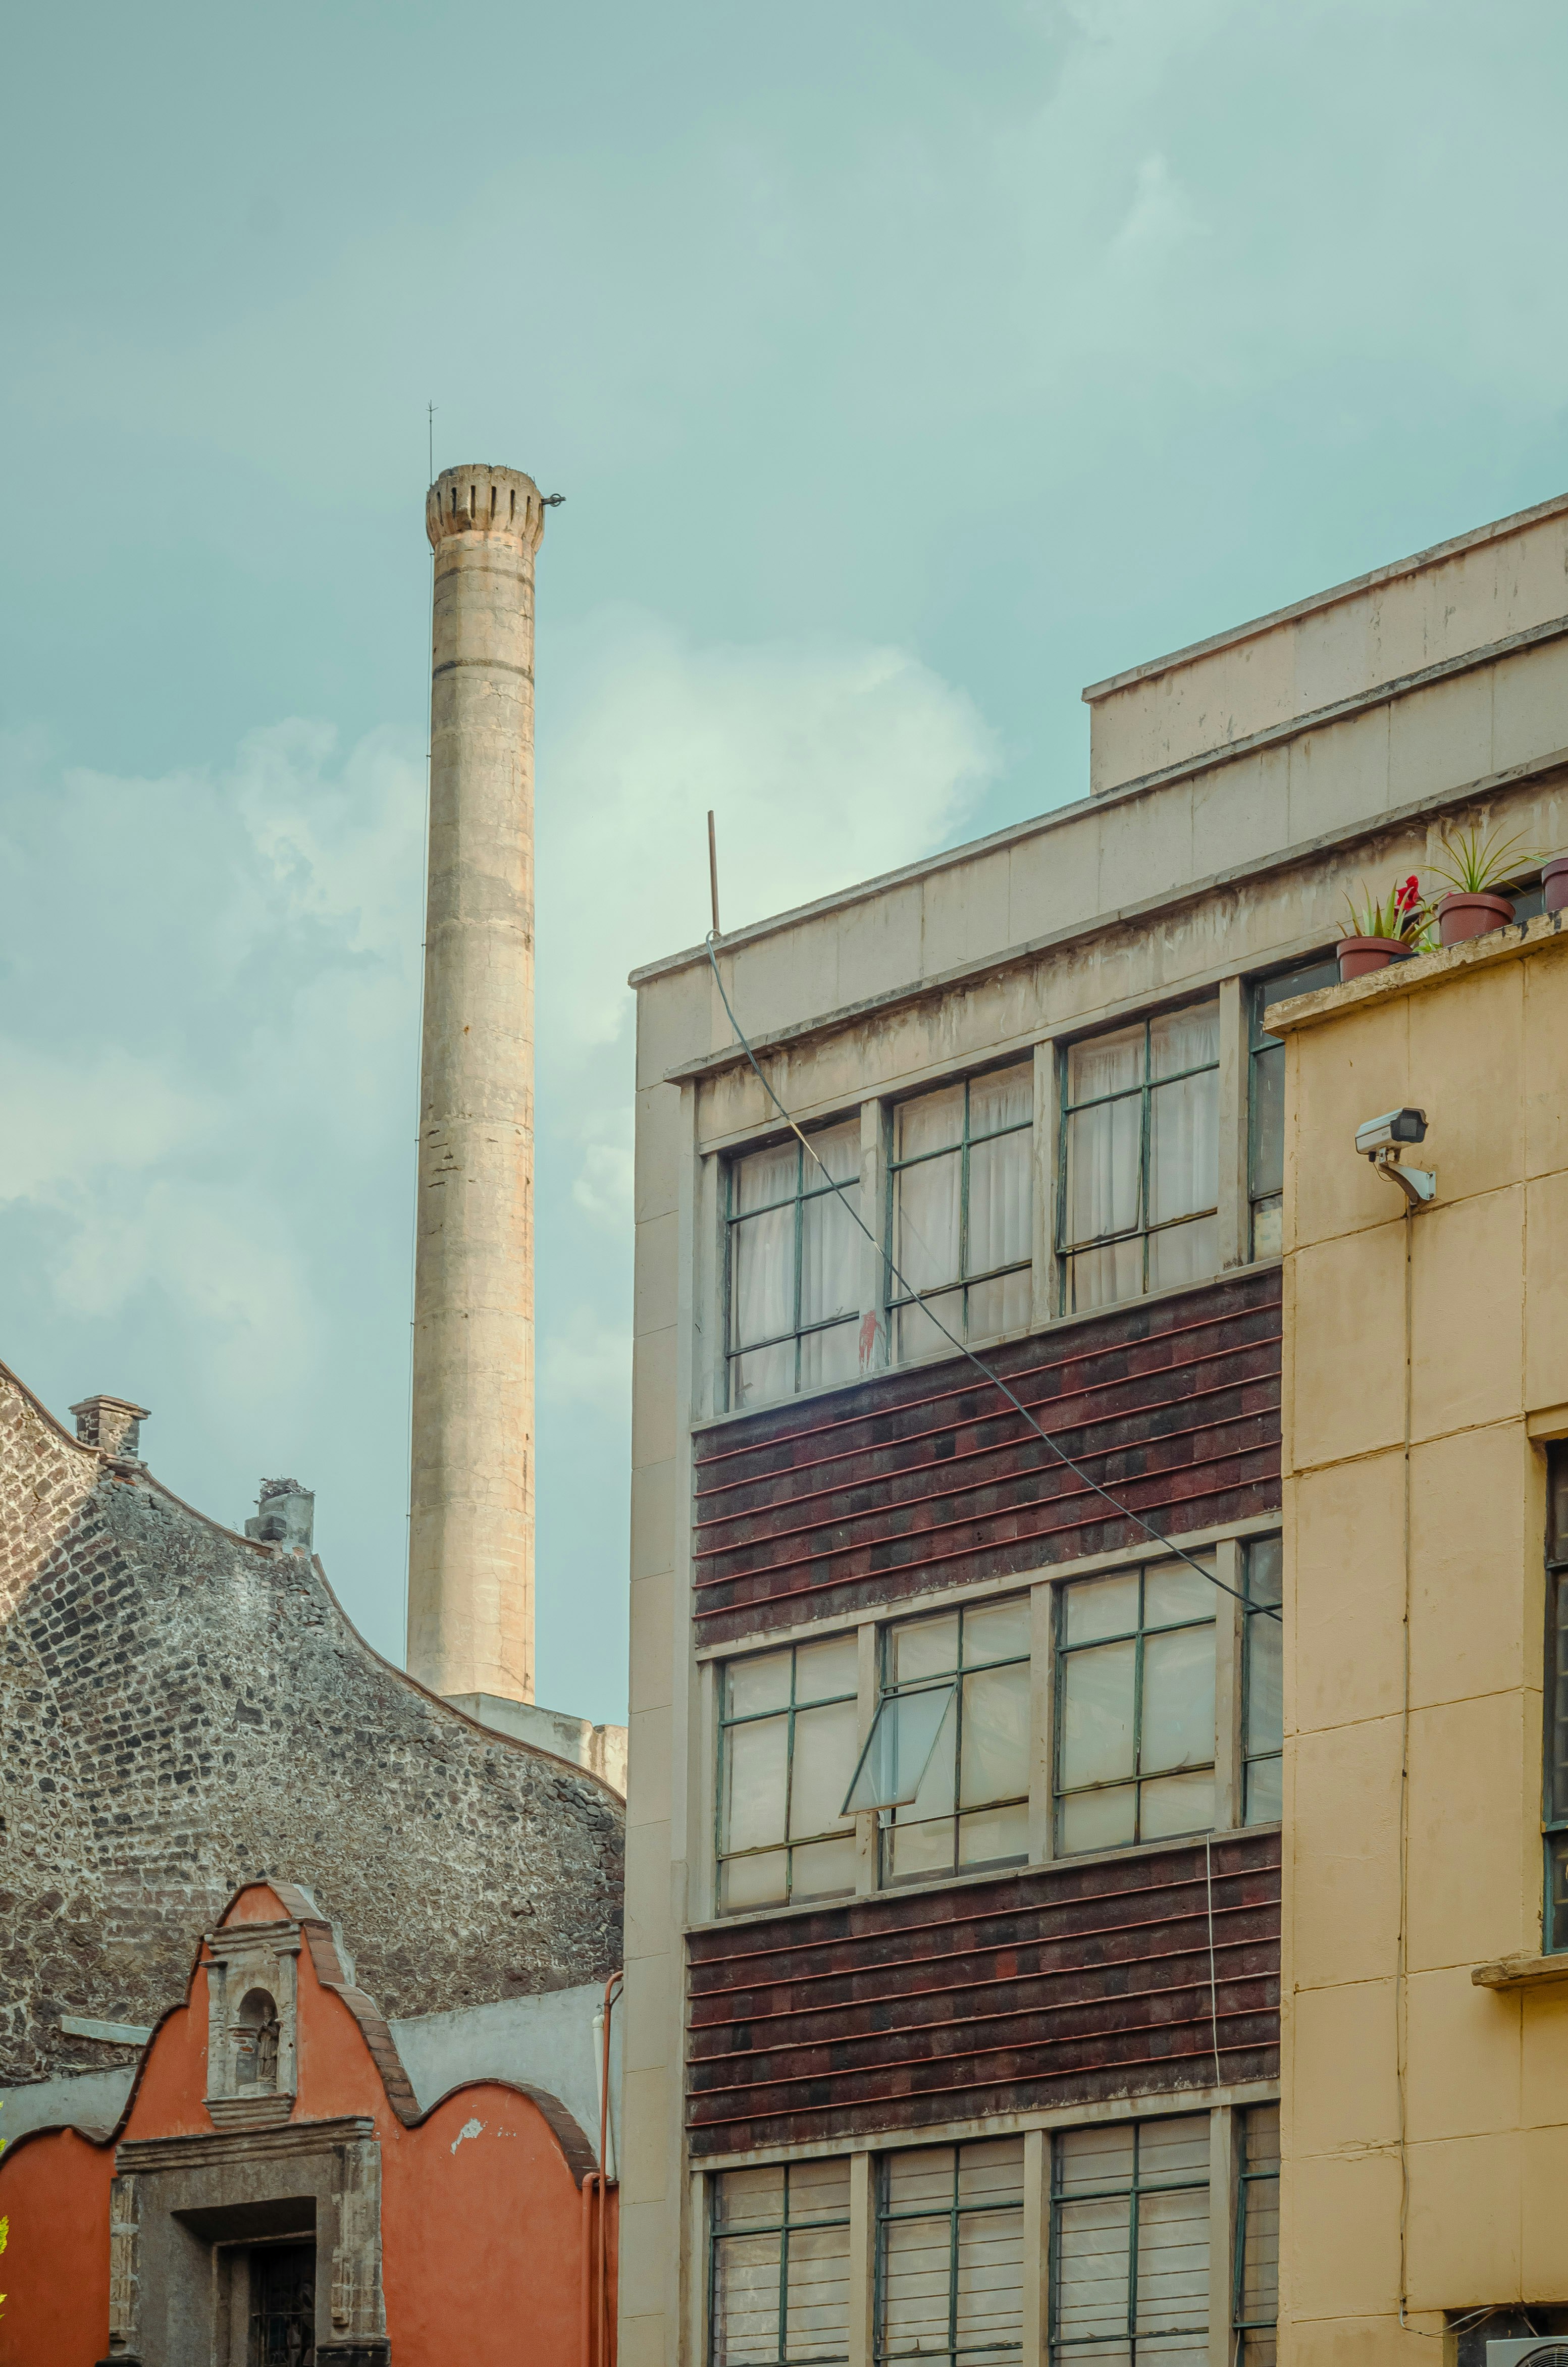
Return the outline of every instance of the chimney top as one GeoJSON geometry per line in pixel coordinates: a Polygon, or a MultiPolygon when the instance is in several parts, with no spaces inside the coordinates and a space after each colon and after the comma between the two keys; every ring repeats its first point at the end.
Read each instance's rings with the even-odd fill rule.
{"type": "Polygon", "coordinates": [[[140,1422],[152,1417],[149,1410],[113,1396],[98,1395],[85,1399],[70,1409],[75,1420],[78,1442],[97,1449],[110,1460],[140,1461],[140,1422]]]}
{"type": "Polygon", "coordinates": [[[493,464],[472,464],[442,471],[426,495],[427,537],[435,549],[457,537],[498,535],[522,542],[529,551],[537,549],[543,532],[545,502],[533,480],[522,471],[493,464]]]}
{"type": "Polygon", "coordinates": [[[244,1523],[244,1535],[252,1540],[278,1545],[288,1550],[309,1550],[312,1542],[314,1492],[305,1489],[296,1479],[284,1478],[261,1480],[256,1515],[244,1523]]]}

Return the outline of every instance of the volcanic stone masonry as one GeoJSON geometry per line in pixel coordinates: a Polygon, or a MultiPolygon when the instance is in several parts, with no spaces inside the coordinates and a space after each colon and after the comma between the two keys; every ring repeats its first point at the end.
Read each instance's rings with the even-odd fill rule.
{"type": "Polygon", "coordinates": [[[133,2060],[137,2050],[62,2033],[63,2018],[149,2026],[183,1997],[196,1945],[240,1884],[278,1872],[313,1886],[356,1940],[358,1976],[387,2014],[407,2016],[603,1979],[619,1964],[624,1807],[606,1784],[542,1750],[480,1727],[380,1659],[351,1627],[312,1555],[226,1531],[167,1493],[137,1457],[137,1409],[90,1399],[77,1414],[90,1444],[69,1436],[3,1365],[0,1372],[0,2086],[133,2060]]]}

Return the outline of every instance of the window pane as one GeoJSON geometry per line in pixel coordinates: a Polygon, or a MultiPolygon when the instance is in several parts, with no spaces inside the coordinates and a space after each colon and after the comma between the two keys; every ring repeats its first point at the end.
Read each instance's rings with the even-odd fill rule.
{"type": "Polygon", "coordinates": [[[1064,1854],[1131,1846],[1136,1836],[1137,1795],[1135,1785],[1130,1784],[1119,1788],[1074,1794],[1062,1803],[1060,1813],[1060,1844],[1064,1854]]]}
{"type": "Polygon", "coordinates": [[[1218,1073],[1211,1070],[1155,1089],[1152,1094],[1149,1195],[1151,1224],[1157,1224],[1216,1206],[1218,1192],[1218,1073]]]}
{"type": "Polygon", "coordinates": [[[1255,1198],[1282,1191],[1284,1113],[1285,1047],[1277,1040],[1253,1056],[1251,1075],[1253,1094],[1250,1189],[1255,1198]]]}
{"type": "Polygon", "coordinates": [[[792,1340],[763,1349],[754,1350],[735,1358],[732,1365],[732,1403],[737,1409],[771,1403],[794,1393],[796,1348],[792,1340]]]}
{"type": "Polygon", "coordinates": [[[790,2217],[792,2225],[832,2217],[848,2217],[850,2206],[850,2176],[847,2157],[794,2162],[790,2168],[790,2217]]]}
{"type": "Polygon", "coordinates": [[[1139,1222],[1142,1101],[1136,1096],[1073,1114],[1067,1120],[1065,1225],[1063,1246],[1072,1246],[1131,1229],[1139,1222]]]}
{"type": "Polygon", "coordinates": [[[956,1152],[897,1172],[895,1179],[896,1217],[893,1255],[907,1291],[926,1291],[957,1280],[960,1273],[960,1206],[961,1161],[956,1152]]]}
{"type": "Polygon", "coordinates": [[[798,1647],[795,1655],[795,1699],[798,1704],[855,1695],[858,1685],[858,1647],[857,1637],[852,1633],[813,1644],[798,1647]]]}
{"type": "Polygon", "coordinates": [[[793,1139],[735,1161],[732,1167],[732,1210],[737,1215],[790,1199],[795,1195],[800,1156],[799,1146],[793,1139]]]}
{"type": "Polygon", "coordinates": [[[945,2210],[941,2216],[891,2220],[883,2227],[884,2260],[881,2350],[884,2356],[948,2350],[950,2257],[950,2223],[945,2210]]]}
{"type": "Polygon", "coordinates": [[[1139,1578],[1136,1570],[1070,1584],[1063,1591],[1063,1637],[1069,1646],[1134,1633],[1138,1625],[1139,1578]]]}
{"type": "Polygon", "coordinates": [[[955,1863],[955,1829],[950,1817],[926,1823],[906,1823],[902,1813],[899,1821],[886,1836],[886,1879],[894,1883],[920,1879],[953,1870],[955,1863]]]}
{"type": "Polygon", "coordinates": [[[727,1852],[760,1847],[784,1840],[788,1720],[781,1717],[728,1728],[724,1743],[725,1773],[722,1847],[727,1852]]]}
{"type": "Polygon", "coordinates": [[[1007,1127],[1027,1125],[1032,1117],[1033,1101],[1033,1060],[971,1081],[970,1090],[970,1133],[971,1141],[1007,1127]]]}
{"type": "Polygon", "coordinates": [[[1030,1257],[1031,1211],[1030,1160],[1032,1135],[1025,1130],[974,1146],[970,1154],[970,1194],[966,1271],[976,1274],[1030,1257]]]}
{"type": "Polygon", "coordinates": [[[1064,1660],[1059,1784],[1063,1790],[1130,1776],[1134,1772],[1133,1724],[1136,1647],[1131,1640],[1073,1653],[1064,1660]]]}
{"type": "Polygon", "coordinates": [[[1278,1606],[1282,1601],[1282,1538],[1276,1536],[1255,1540],[1246,1546],[1246,1593],[1251,1603],[1278,1606]]]}
{"type": "Polygon", "coordinates": [[[739,1912],[760,1907],[783,1903],[787,1897],[788,1874],[788,1852],[782,1849],[758,1855],[725,1860],[722,1870],[722,1905],[725,1912],[739,1912]]]}
{"type": "MultiPolygon", "coordinates": [[[[846,2225],[831,2228],[792,2227],[788,2250],[785,2359],[791,2361],[844,2360],[847,2354],[849,2295],[849,2228],[846,2225]]],[[[795,2178],[791,2178],[791,2212],[793,2217],[795,2178]]]]}
{"type": "Polygon", "coordinates": [[[778,2225],[784,2217],[784,2170],[779,2165],[761,2169],[722,2173],[717,2180],[716,2220],[722,2226],[778,2225]]]}
{"type": "Polygon", "coordinates": [[[1142,1292],[1143,1244],[1141,1237],[1104,1249],[1078,1253],[1069,1261],[1067,1281],[1067,1311],[1075,1313],[1122,1302],[1142,1292]]]}
{"type": "Polygon", "coordinates": [[[1029,1597],[1018,1596],[1002,1603],[965,1613],[962,1625],[962,1658],[966,1668],[1028,1655],[1031,1647],[1029,1597]]]}
{"type": "Polygon", "coordinates": [[[1282,1819],[1282,1759],[1275,1757],[1252,1761],[1246,1767],[1244,1822],[1250,1826],[1277,1822],[1282,1819]]]}
{"type": "Polygon", "coordinates": [[[899,1625],[890,1631],[892,1682],[898,1685],[953,1672],[958,1668],[960,1623],[956,1612],[929,1619],[899,1625]]]}
{"type": "Polygon", "coordinates": [[[1126,2364],[1131,2256],[1131,2200],[1126,2196],[1108,2196],[1061,2203],[1056,2212],[1056,2285],[1053,2345],[1072,2356],[1126,2364]]]}
{"type": "Polygon", "coordinates": [[[1132,2124],[1121,2124],[1068,2131],[1056,2139],[1056,2176],[1059,2191],[1065,2195],[1131,2185],[1134,2157],[1134,2139],[1132,2124]]]}
{"type": "Polygon", "coordinates": [[[795,1900],[848,1895],[855,1888],[855,1845],[852,1836],[837,1840],[824,1841],[796,1848],[791,1854],[790,1896],[795,1900]]]}
{"type": "Polygon", "coordinates": [[[1032,1277],[1028,1268],[1021,1268],[1012,1274],[970,1286],[968,1297],[967,1323],[962,1336],[971,1340],[988,1339],[1003,1332],[1023,1329],[1029,1323],[1032,1310],[1032,1277]]]}
{"type": "Polygon", "coordinates": [[[1568,1817],[1568,1579],[1559,1576],[1553,1584],[1551,1597],[1555,1613],[1552,1628],[1545,1710],[1548,1725],[1549,1791],[1550,1810],[1553,1819],[1568,1817]]]}
{"type": "MultiPolygon", "coordinates": [[[[849,1804],[851,1811],[912,1802],[929,1761],[936,1755],[940,1731],[950,1728],[954,1688],[938,1686],[927,1691],[886,1696],[879,1705],[869,1741],[857,1773],[849,1804]]],[[[947,1753],[950,1767],[951,1747],[949,1740],[947,1753]]]]}
{"type": "Polygon", "coordinates": [[[1139,2214],[1137,2329],[1141,2335],[1182,2333],[1200,2338],[1197,2344],[1163,2346],[1160,2356],[1187,2356],[1190,2348],[1206,2357],[1209,2308],[1209,2198],[1206,2185],[1193,2190],[1142,2194],[1139,2214]]]}
{"type": "Polygon", "coordinates": [[[1072,1104],[1139,1087],[1143,1081],[1145,1031],[1141,1022],[1131,1026],[1074,1045],[1068,1054],[1068,1100],[1072,1104]]]}
{"type": "Polygon", "coordinates": [[[751,1716],[788,1707],[790,1695],[790,1653],[786,1650],[730,1662],[725,1669],[726,1716],[751,1716]]]}
{"type": "Polygon", "coordinates": [[[1554,1834],[1548,1838],[1548,1894],[1547,1904],[1548,1952],[1554,1953],[1568,1951],[1568,1835],[1554,1834]]]}
{"type": "MultiPolygon", "coordinates": [[[[960,2349],[991,2353],[1005,2347],[1017,2350],[1022,2336],[1023,2222],[1021,2209],[992,2209],[961,2214],[959,2221],[956,2305],[957,2338],[960,2349]]],[[[966,2155],[981,2149],[965,2148],[966,2155]]]]}
{"type": "Polygon", "coordinates": [[[1253,1208],[1252,1249],[1255,1259],[1278,1255],[1282,1252],[1282,1202],[1277,1197],[1258,1202],[1253,1208]]]}
{"type": "Polygon", "coordinates": [[[847,1193],[848,1205],[837,1195],[826,1192],[805,1203],[801,1211],[801,1255],[800,1320],[802,1326],[859,1312],[859,1253],[862,1238],[849,1211],[858,1201],[858,1184],[847,1193]]]}
{"type": "Polygon", "coordinates": [[[847,1700],[829,1706],[796,1711],[789,1837],[795,1840],[811,1839],[845,1827],[842,1806],[854,1771],[858,1747],[856,1702],[847,1700]]]}
{"type": "Polygon", "coordinates": [[[1248,1757],[1276,1753],[1282,1748],[1282,1678],[1283,1630],[1280,1622],[1264,1612],[1250,1615],[1246,1624],[1245,1718],[1245,1747],[1248,1757]]]}
{"type": "Polygon", "coordinates": [[[778,2320],[780,2236],[722,2237],[716,2239],[712,2346],[716,2367],[762,2367],[778,2358],[778,2320]]]}
{"type": "Polygon", "coordinates": [[[1165,1776],[1143,1783],[1141,1791],[1140,1838],[1148,1840],[1213,1829],[1215,1819],[1215,1788],[1212,1772],[1165,1776]]]}
{"type": "Polygon", "coordinates": [[[1196,2179],[1207,2181],[1210,2161],[1210,2129],[1207,2115],[1198,2114],[1139,2124],[1139,2174],[1141,2184],[1165,2183],[1196,2179]]]}
{"type": "Polygon", "coordinates": [[[1150,1071],[1152,1079],[1168,1078],[1184,1071],[1219,1061],[1219,1007],[1217,998],[1156,1017],[1150,1025],[1150,1071]]]}
{"type": "Polygon", "coordinates": [[[800,1387],[803,1390],[827,1387],[858,1377],[859,1369],[858,1328],[856,1319],[824,1331],[806,1334],[800,1342],[800,1387]]]}
{"type": "Polygon", "coordinates": [[[968,1676],[963,1682],[960,1805],[968,1807],[1023,1795],[1028,1788],[1030,1670],[1025,1661],[968,1676]]]}
{"type": "Polygon", "coordinates": [[[1142,1740],[1139,1772],[1144,1774],[1213,1764],[1215,1750],[1215,1627],[1210,1624],[1149,1637],[1144,1644],[1142,1740]]]}
{"type": "Polygon", "coordinates": [[[930,1355],[953,1353],[952,1341],[964,1339],[963,1294],[960,1290],[937,1296],[929,1302],[930,1314],[922,1307],[903,1307],[896,1316],[898,1361],[906,1362],[930,1355]],[[938,1327],[932,1316],[938,1317],[950,1339],[938,1327]]]}
{"type": "Polygon", "coordinates": [[[1214,1619],[1216,1608],[1216,1591],[1210,1580],[1188,1562],[1174,1561],[1147,1567],[1145,1573],[1143,1622],[1146,1628],[1164,1627],[1191,1621],[1214,1619]]]}
{"type": "Polygon", "coordinates": [[[740,1348],[794,1330],[794,1263],[795,1206],[792,1203],[733,1227],[732,1346],[740,1348]]]}
{"type": "Polygon", "coordinates": [[[1176,1287],[1209,1278],[1219,1270],[1218,1217],[1207,1217],[1153,1234],[1149,1239],[1148,1282],[1151,1291],[1176,1287]]]}
{"type": "Polygon", "coordinates": [[[959,1863],[967,1867],[1023,1859],[1028,1855],[1028,1804],[1020,1803],[1007,1807],[989,1809],[961,1818],[959,1831],[959,1863]]]}
{"type": "Polygon", "coordinates": [[[1244,2176],[1241,2203],[1242,2223],[1235,2314],[1238,2326],[1271,2328],[1278,2316],[1279,2114],[1277,2105],[1246,2112],[1244,2121],[1244,2176]]]}
{"type": "Polygon", "coordinates": [[[1549,1556],[1554,1560],[1568,1559],[1568,1452],[1558,1445],[1549,1450],[1549,1556]]]}
{"type": "Polygon", "coordinates": [[[833,1128],[812,1132],[807,1136],[815,1158],[802,1153],[801,1184],[802,1193],[827,1192],[830,1179],[835,1183],[858,1183],[860,1167],[860,1129],[858,1118],[833,1128]]]}
{"type": "Polygon", "coordinates": [[[938,1727],[936,1740],[912,1802],[895,1810],[897,1821],[918,1821],[950,1814],[954,1808],[957,1773],[957,1720],[950,1708],[938,1727]]]}
{"type": "Polygon", "coordinates": [[[902,1161],[956,1146],[962,1140],[964,1089],[961,1083],[936,1093],[921,1095],[901,1104],[895,1115],[895,1160],[902,1161]]]}

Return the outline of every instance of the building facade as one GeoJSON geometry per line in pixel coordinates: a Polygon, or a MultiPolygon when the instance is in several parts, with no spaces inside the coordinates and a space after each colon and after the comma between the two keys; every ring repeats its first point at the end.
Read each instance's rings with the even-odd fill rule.
{"type": "Polygon", "coordinates": [[[1289,1653],[1284,1690],[1285,2190],[1282,2334],[1286,2356],[1304,2361],[1433,2357],[1432,2333],[1461,2327],[1453,2355],[1482,2367],[1488,2341],[1568,2331],[1568,941],[1553,913],[1290,1003],[1272,1015],[1288,1046],[1286,1566],[1289,1653]],[[1426,1110],[1427,1140],[1403,1159],[1436,1175],[1436,1197],[1415,1210],[1352,1148],[1358,1124],[1406,1104],[1426,1110]]]}
{"type": "Polygon", "coordinates": [[[638,972],[637,1268],[621,2337],[624,2367],[722,2367],[767,2361],[1274,2360],[1283,2321],[1292,2359],[1384,2355],[1318,2345],[1278,2307],[1286,1522],[1280,1402],[1288,1326],[1286,1046],[1268,1013],[1330,981],[1346,889],[1419,868],[1443,830],[1480,816],[1549,851],[1568,842],[1568,498],[1093,687],[1090,794],[1074,806],[722,940],[638,972]],[[808,1148],[787,1129],[733,1034],[724,997],[808,1148]]]}

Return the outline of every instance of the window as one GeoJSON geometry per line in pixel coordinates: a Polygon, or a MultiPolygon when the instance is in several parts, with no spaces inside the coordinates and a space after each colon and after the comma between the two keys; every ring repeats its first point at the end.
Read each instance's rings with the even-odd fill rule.
{"type": "Polygon", "coordinates": [[[881,1699],[850,1794],[850,1805],[881,1810],[881,1880],[894,1882],[1027,1859],[1030,1717],[1029,1604],[1028,1596],[896,1624],[883,1633],[881,1699]]]}
{"type": "Polygon", "coordinates": [[[1074,2129],[1056,2137],[1052,2149],[1050,2345],[1051,2366],[1104,2360],[1119,2367],[1153,2367],[1154,2363],[1208,2355],[1210,2123],[1206,2116],[1074,2129]]]}
{"type": "Polygon", "coordinates": [[[1243,1822],[1248,1825],[1276,1822],[1282,1817],[1282,1698],[1283,1626],[1277,1614],[1282,1602],[1282,1539],[1277,1536],[1254,1540],[1244,1548],[1244,1644],[1243,1727],[1244,1788],[1243,1822]]]}
{"type": "Polygon", "coordinates": [[[1057,1601],[1056,1846],[1064,1854],[1205,1830],[1214,1824],[1215,1692],[1215,1594],[1210,1581],[1186,1562],[1168,1562],[1062,1585],[1057,1601]]]}
{"type": "Polygon", "coordinates": [[[1554,1444],[1549,1453],[1548,1600],[1548,1640],[1544,1723],[1546,1738],[1544,1817],[1547,1874],[1544,1946],[1546,1954],[1568,1952],[1568,1447],[1554,1444]]]}
{"type": "Polygon", "coordinates": [[[858,1207],[859,1126],[858,1119],[810,1136],[829,1177],[846,1187],[842,1197],[796,1139],[733,1160],[727,1169],[728,1378],[731,1408],[760,1405],[857,1376],[862,1237],[849,1209],[858,1207]]]}
{"type": "Polygon", "coordinates": [[[1218,1270],[1218,998],[1072,1046],[1064,1064],[1058,1246],[1061,1254],[1063,1312],[1107,1306],[1150,1291],[1205,1278],[1218,1270]]]}
{"type": "Polygon", "coordinates": [[[904,1102],[894,1115],[891,1166],[892,1258],[908,1289],[891,1282],[890,1310],[897,1361],[944,1351],[948,1342],[911,1293],[932,1294],[929,1304],[951,1333],[960,1340],[986,1337],[1028,1325],[1031,1308],[1031,1160],[1033,1060],[904,1102]]]}
{"type": "Polygon", "coordinates": [[[853,1823],[840,1813],[857,1759],[858,1641],[852,1634],[729,1662],[722,1671],[718,1838],[721,1908],[729,1911],[851,1893],[856,1886],[853,1823]]]}
{"type": "Polygon", "coordinates": [[[1285,1048],[1283,1040],[1267,1033],[1264,1024],[1267,1005],[1338,983],[1337,961],[1327,958],[1260,981],[1250,991],[1249,1190],[1251,1207],[1251,1255],[1257,1258],[1279,1254],[1282,1245],[1285,1048]]]}
{"type": "Polygon", "coordinates": [[[880,2165],[875,2325],[877,2362],[904,2360],[992,2362],[1021,2352],[1023,2326],[1023,2142],[1017,2138],[890,2154],[880,2165]]]}
{"type": "Polygon", "coordinates": [[[805,2362],[842,2362],[847,2359],[849,2316],[849,2166],[843,2157],[722,2173],[712,2180],[709,2358],[715,2367],[802,2367],[805,2362]]]}
{"type": "Polygon", "coordinates": [[[1235,2367],[1275,2367],[1278,2258],[1280,2146],[1278,2106],[1251,2109],[1243,2115],[1239,2187],[1236,2214],[1232,2348],[1235,2367]]]}

